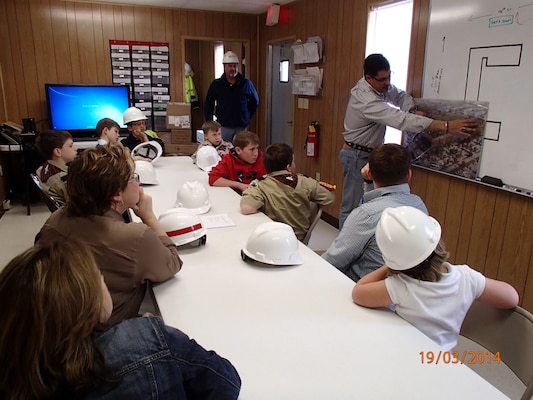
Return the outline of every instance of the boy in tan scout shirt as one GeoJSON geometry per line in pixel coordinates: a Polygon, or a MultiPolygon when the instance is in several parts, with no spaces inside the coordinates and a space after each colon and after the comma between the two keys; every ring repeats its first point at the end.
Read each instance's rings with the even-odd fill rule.
{"type": "Polygon", "coordinates": [[[47,160],[42,166],[37,169],[36,173],[41,182],[46,193],[54,197],[60,203],[64,205],[69,197],[65,186],[68,172],[68,165],[77,155],[77,150],[70,133],[66,131],[54,130],[47,130],[38,134],[36,138],[36,146],[43,157],[47,160]]]}
{"type": "Polygon", "coordinates": [[[240,204],[242,214],[253,214],[260,210],[275,221],[286,223],[292,227],[299,240],[304,238],[310,226],[311,209],[310,201],[325,206],[334,202],[334,194],[313,179],[301,174],[296,173],[293,150],[289,145],[282,143],[275,143],[267,147],[264,154],[264,163],[267,173],[265,177],[253,181],[243,193],[240,204]]]}

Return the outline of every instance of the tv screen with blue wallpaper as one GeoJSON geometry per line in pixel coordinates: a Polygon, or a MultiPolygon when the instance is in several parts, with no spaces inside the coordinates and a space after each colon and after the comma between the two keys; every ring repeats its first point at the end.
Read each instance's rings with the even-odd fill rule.
{"type": "Polygon", "coordinates": [[[103,118],[110,118],[116,121],[122,128],[126,128],[123,122],[123,113],[128,108],[130,103],[129,86],[111,85],[88,85],[66,84],[45,84],[45,88],[49,113],[51,130],[67,130],[75,137],[85,137],[95,136],[96,123],[103,118]]]}

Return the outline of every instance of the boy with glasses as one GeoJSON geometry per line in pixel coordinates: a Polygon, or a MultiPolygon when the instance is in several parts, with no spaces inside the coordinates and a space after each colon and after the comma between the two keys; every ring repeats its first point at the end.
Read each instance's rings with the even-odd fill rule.
{"type": "Polygon", "coordinates": [[[164,143],[158,136],[156,132],[146,129],[146,122],[147,118],[139,108],[131,107],[124,112],[124,125],[125,123],[130,134],[126,138],[122,140],[122,144],[132,150],[139,144],[150,141],[156,141],[160,144],[164,154],[164,143]]]}

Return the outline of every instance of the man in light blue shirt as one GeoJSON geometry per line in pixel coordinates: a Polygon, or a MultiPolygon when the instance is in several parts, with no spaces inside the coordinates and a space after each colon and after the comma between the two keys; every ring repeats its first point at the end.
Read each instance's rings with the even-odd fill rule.
{"type": "Polygon", "coordinates": [[[373,180],[375,189],[364,194],[364,200],[362,205],[354,209],[348,216],[339,234],[322,257],[356,282],[364,276],[382,266],[384,262],[380,251],[375,240],[375,230],[384,209],[390,207],[409,206],[417,208],[427,214],[427,209],[421,198],[411,193],[408,183],[411,177],[411,156],[408,150],[396,144],[383,144],[372,151],[369,156],[369,166],[368,177],[373,180]]]}

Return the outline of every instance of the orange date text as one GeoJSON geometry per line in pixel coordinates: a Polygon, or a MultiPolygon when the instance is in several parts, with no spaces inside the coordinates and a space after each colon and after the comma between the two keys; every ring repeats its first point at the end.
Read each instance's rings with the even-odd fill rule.
{"type": "Polygon", "coordinates": [[[444,351],[423,351],[419,352],[422,364],[476,364],[484,364],[499,363],[501,362],[500,353],[498,352],[494,353],[494,354],[488,351],[464,351],[460,352],[454,351],[444,351]]]}

